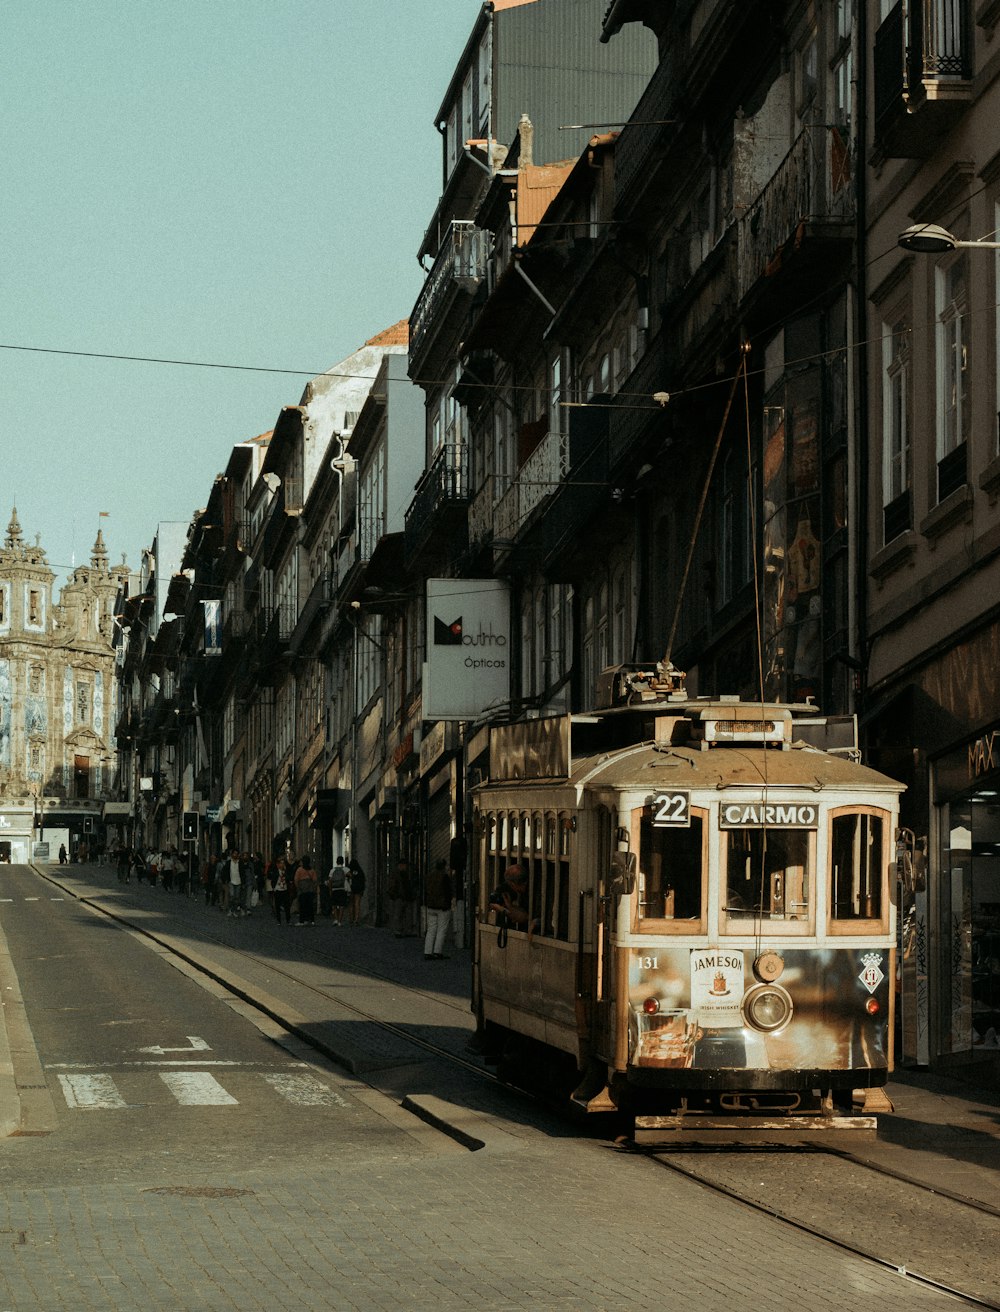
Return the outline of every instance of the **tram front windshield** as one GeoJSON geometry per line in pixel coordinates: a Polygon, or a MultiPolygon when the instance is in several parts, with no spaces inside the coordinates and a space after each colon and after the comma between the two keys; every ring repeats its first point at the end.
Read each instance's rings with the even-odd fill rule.
{"type": "Polygon", "coordinates": [[[756,827],[729,829],[726,836],[726,892],[725,909],[731,928],[738,928],[732,923],[758,918],[789,921],[808,921],[811,913],[813,875],[811,834],[808,830],[756,827]]]}

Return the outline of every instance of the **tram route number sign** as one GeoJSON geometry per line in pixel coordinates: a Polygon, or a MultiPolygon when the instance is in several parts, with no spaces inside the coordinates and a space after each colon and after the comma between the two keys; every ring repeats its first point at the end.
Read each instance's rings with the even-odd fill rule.
{"type": "Polygon", "coordinates": [[[690,827],[690,794],[685,791],[676,790],[657,794],[653,798],[651,804],[651,822],[654,827],[690,827]]]}

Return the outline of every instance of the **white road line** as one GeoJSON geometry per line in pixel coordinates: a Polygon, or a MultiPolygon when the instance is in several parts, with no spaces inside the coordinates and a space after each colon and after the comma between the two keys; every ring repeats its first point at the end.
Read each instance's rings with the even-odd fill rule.
{"type": "Polygon", "coordinates": [[[24,900],[27,902],[36,902],[42,899],[36,896],[34,897],[26,897],[24,900]]]}
{"type": "Polygon", "coordinates": [[[120,1096],[111,1077],[107,1075],[60,1075],[59,1079],[68,1107],[89,1110],[121,1109],[128,1106],[120,1096]]]}
{"type": "Polygon", "coordinates": [[[192,1106],[196,1105],[207,1106],[236,1105],[238,1101],[227,1092],[209,1072],[176,1072],[161,1072],[160,1079],[165,1083],[180,1104],[192,1106]]]}
{"type": "Polygon", "coordinates": [[[299,1106],[348,1106],[347,1101],[321,1081],[311,1075],[264,1074],[265,1081],[290,1103],[299,1106]]]}

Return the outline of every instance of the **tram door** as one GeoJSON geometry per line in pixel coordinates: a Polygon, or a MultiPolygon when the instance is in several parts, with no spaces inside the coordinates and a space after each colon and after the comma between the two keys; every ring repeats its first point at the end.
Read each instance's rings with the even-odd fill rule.
{"type": "Polygon", "coordinates": [[[613,943],[617,912],[617,897],[621,881],[613,864],[612,845],[612,818],[609,812],[602,809],[599,814],[596,850],[597,868],[594,938],[594,958],[596,973],[594,992],[594,1047],[599,1054],[608,1059],[612,1058],[615,984],[614,976],[615,960],[613,943]]]}

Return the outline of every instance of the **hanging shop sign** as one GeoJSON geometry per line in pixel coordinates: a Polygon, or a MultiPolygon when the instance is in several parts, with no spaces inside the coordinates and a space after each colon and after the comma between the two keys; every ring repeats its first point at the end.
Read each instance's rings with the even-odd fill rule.
{"type": "Polygon", "coordinates": [[[469,720],[506,706],[510,698],[510,586],[498,579],[427,579],[427,659],[424,666],[422,715],[425,720],[469,720]]]}

